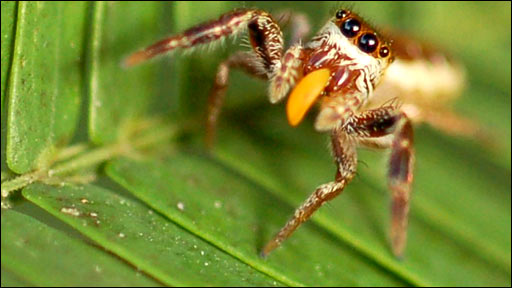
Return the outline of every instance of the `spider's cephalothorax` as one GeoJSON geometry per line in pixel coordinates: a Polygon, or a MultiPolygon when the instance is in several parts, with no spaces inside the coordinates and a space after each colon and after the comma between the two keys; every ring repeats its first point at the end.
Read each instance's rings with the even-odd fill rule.
{"type": "Polygon", "coordinates": [[[346,119],[348,115],[364,106],[371,96],[382,75],[392,60],[391,52],[389,44],[360,18],[355,14],[347,10],[339,10],[336,14],[304,48],[304,54],[303,70],[304,74],[324,68],[329,69],[330,77],[321,95],[323,95],[322,107],[315,126],[317,130],[329,130],[340,125],[340,121],[346,119]]]}
{"type": "MultiPolygon", "coordinates": [[[[209,99],[207,126],[207,144],[212,144],[215,134],[216,124],[227,86],[230,68],[241,69],[252,75],[269,81],[269,98],[273,104],[288,97],[286,108],[289,124],[297,126],[316,102],[320,107],[315,126],[318,131],[330,131],[332,150],[337,170],[334,181],[319,186],[312,194],[295,212],[293,216],[272,240],[263,248],[262,255],[267,255],[287,238],[323,204],[340,194],[355,175],[357,164],[356,146],[365,146],[375,148],[387,148],[391,150],[388,176],[390,189],[392,193],[391,218],[391,243],[395,255],[401,255],[405,246],[414,157],[413,148],[413,133],[410,119],[396,101],[389,101],[385,93],[378,93],[379,101],[387,99],[375,107],[373,98],[381,78],[386,77],[384,73],[394,58],[391,46],[359,16],[348,10],[338,10],[317,35],[303,45],[301,40],[309,34],[309,26],[303,14],[290,13],[285,16],[291,23],[292,43],[286,51],[280,27],[269,13],[255,9],[240,9],[222,15],[219,19],[200,24],[181,33],[165,39],[129,56],[125,61],[125,66],[132,66],[162,53],[178,49],[189,49],[204,44],[218,42],[226,37],[247,31],[252,51],[236,53],[220,64],[209,99]]],[[[395,93],[399,99],[415,99],[396,92],[402,86],[390,81],[382,81],[390,83],[386,92],[395,93]]],[[[427,100],[431,91],[436,91],[435,86],[420,96],[427,100]]],[[[408,67],[410,60],[405,58],[400,67],[408,67]]],[[[421,111],[423,107],[409,102],[417,111],[421,111]]],[[[402,73],[402,83],[407,80],[407,73],[402,73]]],[[[419,122],[423,118],[412,118],[419,122]]]]}

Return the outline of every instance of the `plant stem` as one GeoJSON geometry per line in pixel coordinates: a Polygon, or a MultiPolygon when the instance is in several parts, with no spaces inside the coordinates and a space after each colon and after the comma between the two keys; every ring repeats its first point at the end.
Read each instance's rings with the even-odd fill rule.
{"type": "MultiPolygon", "coordinates": [[[[39,170],[21,175],[13,179],[2,182],[1,189],[1,194],[2,198],[8,197],[10,193],[37,181],[44,181],[54,177],[68,175],[86,168],[92,168],[108,160],[124,155],[128,156],[130,153],[166,142],[170,140],[177,134],[177,130],[167,125],[158,125],[161,127],[151,127],[145,130],[146,133],[140,133],[139,137],[133,139],[129,138],[113,144],[101,147],[93,148],[85,153],[87,144],[79,144],[62,149],[67,157],[59,155],[58,159],[70,159],[66,161],[61,162],[46,170],[39,170]],[[76,155],[81,152],[83,153],[73,158],[68,157],[76,155]]],[[[141,129],[133,129],[136,131],[141,129]]]]}
{"type": "Polygon", "coordinates": [[[44,170],[39,170],[37,171],[21,175],[9,181],[2,182],[1,187],[1,194],[2,198],[4,198],[8,196],[10,192],[20,189],[42,178],[44,178],[45,174],[46,174],[44,170]]]}

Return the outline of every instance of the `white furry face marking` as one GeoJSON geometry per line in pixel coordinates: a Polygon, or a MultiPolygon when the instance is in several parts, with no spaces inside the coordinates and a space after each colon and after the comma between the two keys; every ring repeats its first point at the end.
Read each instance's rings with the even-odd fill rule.
{"type": "Polygon", "coordinates": [[[364,52],[358,47],[352,43],[352,41],[342,34],[339,27],[332,21],[329,21],[319,32],[306,46],[308,48],[316,50],[324,47],[330,50],[326,55],[325,58],[320,60],[319,63],[328,62],[332,59],[340,58],[339,65],[348,67],[349,70],[360,70],[364,78],[364,84],[367,84],[367,93],[363,93],[369,98],[374,88],[378,83],[384,71],[390,62],[386,59],[376,58],[373,56],[364,52]]]}
{"type": "Polygon", "coordinates": [[[367,53],[361,50],[354,42],[357,43],[358,37],[349,38],[343,35],[334,19],[326,24],[312,40],[304,47],[311,50],[311,56],[309,61],[305,66],[306,73],[324,67],[330,68],[332,74],[328,84],[324,90],[325,100],[315,125],[316,129],[323,131],[331,129],[336,126],[351,113],[357,110],[371,99],[374,89],[379,82],[385,70],[389,64],[389,58],[385,57],[374,56],[377,53],[367,53]]]}

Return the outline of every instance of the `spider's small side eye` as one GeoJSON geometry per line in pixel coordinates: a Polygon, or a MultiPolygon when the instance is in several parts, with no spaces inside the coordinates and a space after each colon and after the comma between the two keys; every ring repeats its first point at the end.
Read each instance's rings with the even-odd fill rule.
{"type": "Polygon", "coordinates": [[[338,10],[336,13],[336,17],[337,19],[341,19],[347,16],[348,12],[345,10],[338,10]]]}
{"type": "Polygon", "coordinates": [[[378,40],[375,34],[371,33],[367,33],[362,35],[359,39],[358,44],[358,48],[359,46],[360,50],[366,53],[370,53],[374,52],[377,48],[378,44],[378,40]]]}
{"type": "Polygon", "coordinates": [[[388,47],[384,46],[380,48],[379,53],[380,57],[384,58],[388,56],[390,52],[388,47]]]}
{"type": "Polygon", "coordinates": [[[341,27],[340,27],[343,34],[344,35],[349,38],[356,37],[361,29],[361,25],[359,21],[355,19],[348,19],[341,24],[341,27]]]}

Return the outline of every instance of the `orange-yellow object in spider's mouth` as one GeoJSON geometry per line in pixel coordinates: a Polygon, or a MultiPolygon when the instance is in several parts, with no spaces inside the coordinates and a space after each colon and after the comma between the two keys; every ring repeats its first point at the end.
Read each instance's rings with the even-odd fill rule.
{"type": "Polygon", "coordinates": [[[301,121],[311,107],[321,94],[329,80],[330,76],[330,70],[325,68],[316,70],[308,74],[303,78],[300,81],[293,89],[289,96],[286,108],[288,121],[291,126],[297,126],[301,121]]]}

